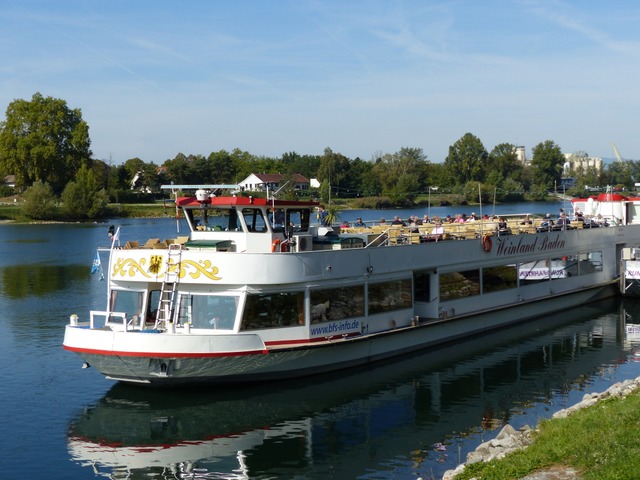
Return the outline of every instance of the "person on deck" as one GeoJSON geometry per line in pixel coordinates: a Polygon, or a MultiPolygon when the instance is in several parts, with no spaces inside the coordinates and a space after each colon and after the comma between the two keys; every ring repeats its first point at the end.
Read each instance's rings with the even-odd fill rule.
{"type": "Polygon", "coordinates": [[[320,205],[319,207],[319,211],[317,215],[318,220],[319,220],[321,225],[324,226],[329,226],[328,217],[328,213],[325,209],[324,205],[320,205]]]}
{"type": "Polygon", "coordinates": [[[392,221],[392,225],[403,226],[403,227],[407,225],[405,223],[399,216],[395,216],[394,220],[392,221]]]}
{"type": "Polygon", "coordinates": [[[564,230],[570,225],[570,220],[567,218],[565,212],[561,213],[560,217],[556,223],[556,227],[558,227],[564,230]]]}

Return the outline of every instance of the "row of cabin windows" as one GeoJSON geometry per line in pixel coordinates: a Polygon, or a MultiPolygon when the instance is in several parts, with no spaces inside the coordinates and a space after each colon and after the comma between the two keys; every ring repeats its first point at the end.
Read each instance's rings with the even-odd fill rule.
{"type": "MultiPolygon", "coordinates": [[[[562,257],[543,259],[531,262],[510,264],[439,274],[439,300],[446,301],[536,284],[544,281],[554,281],[576,275],[586,275],[602,271],[602,251],[595,251],[562,257]]],[[[310,307],[311,323],[334,321],[411,308],[414,300],[420,302],[430,302],[431,271],[416,271],[413,278],[342,287],[310,290],[310,307]]],[[[251,330],[304,325],[304,291],[261,294],[247,294],[240,330],[251,330]]],[[[178,310],[178,323],[183,324],[189,322],[195,328],[222,329],[233,329],[238,310],[240,297],[220,295],[181,295],[178,310]]],[[[113,290],[112,295],[112,312],[126,312],[128,319],[135,315],[141,317],[144,304],[143,292],[113,290]]],[[[148,297],[146,323],[155,322],[155,310],[158,304],[159,291],[152,291],[148,297]]]]}
{"type": "MultiPolygon", "coordinates": [[[[311,324],[365,316],[365,304],[369,315],[403,309],[408,309],[412,307],[411,279],[398,280],[347,287],[310,290],[311,324]]],[[[262,294],[247,294],[240,330],[251,330],[305,325],[305,291],[262,294]]],[[[240,296],[184,294],[179,297],[177,320],[179,324],[190,323],[193,328],[216,329],[228,330],[233,329],[238,310],[240,296]]],[[[111,310],[115,312],[125,312],[128,319],[134,316],[143,317],[142,312],[144,301],[143,292],[113,290],[112,295],[111,310]]],[[[143,320],[148,324],[155,322],[159,291],[150,292],[147,304],[147,313],[143,320]]]]}
{"type": "MultiPolygon", "coordinates": [[[[530,262],[514,263],[490,267],[440,274],[439,279],[439,295],[440,301],[446,301],[505,290],[518,288],[543,282],[553,282],[573,276],[581,276],[601,272],[603,268],[602,259],[602,250],[559,257],[542,259],[530,262]]],[[[422,295],[416,290],[416,300],[421,301],[422,295]]]]}
{"type": "MultiPolygon", "coordinates": [[[[412,308],[411,279],[398,280],[337,288],[310,290],[310,311],[312,324],[347,319],[391,311],[412,308]]],[[[285,292],[269,294],[248,294],[240,330],[249,330],[304,325],[304,292],[285,292]]]]}
{"type": "Polygon", "coordinates": [[[263,209],[247,207],[240,210],[203,207],[196,209],[187,209],[186,214],[189,222],[195,230],[208,231],[245,231],[245,226],[247,231],[261,233],[269,231],[268,224],[273,232],[284,232],[287,227],[293,232],[306,232],[310,228],[311,210],[307,208],[277,209],[269,211],[267,218],[263,215],[263,209]]]}

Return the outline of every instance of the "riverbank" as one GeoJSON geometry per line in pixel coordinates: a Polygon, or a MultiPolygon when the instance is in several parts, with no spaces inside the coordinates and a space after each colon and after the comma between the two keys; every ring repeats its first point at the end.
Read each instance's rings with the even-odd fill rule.
{"type": "Polygon", "coordinates": [[[511,479],[532,480],[545,480],[636,479],[640,474],[640,458],[638,454],[640,443],[637,433],[640,422],[640,377],[615,384],[602,393],[586,394],[581,402],[566,409],[558,411],[548,420],[544,420],[534,429],[526,427],[517,431],[507,424],[495,439],[485,442],[468,454],[466,463],[459,465],[456,469],[445,472],[442,480],[507,480],[511,479]]]}
{"type": "MultiPolygon", "coordinates": [[[[341,212],[356,210],[380,210],[390,212],[389,216],[395,212],[409,210],[413,212],[425,212],[429,209],[448,208],[475,209],[483,207],[477,203],[466,201],[461,195],[443,194],[438,196],[432,195],[430,208],[428,198],[418,199],[414,204],[401,207],[393,207],[387,202],[382,202],[382,206],[378,205],[377,197],[369,197],[354,199],[334,199],[332,204],[335,209],[341,212]]],[[[172,202],[159,200],[152,203],[112,203],[108,205],[108,218],[157,218],[175,215],[175,209],[172,202]]],[[[23,198],[17,194],[12,196],[0,198],[0,223],[32,223],[31,219],[22,214],[23,198]]],[[[542,204],[557,202],[558,198],[550,196],[545,200],[535,201],[542,204]]],[[[54,211],[51,216],[51,220],[62,220],[60,212],[54,211]]],[[[524,204],[533,202],[531,200],[524,200],[519,202],[507,203],[498,205],[524,204]]]]}

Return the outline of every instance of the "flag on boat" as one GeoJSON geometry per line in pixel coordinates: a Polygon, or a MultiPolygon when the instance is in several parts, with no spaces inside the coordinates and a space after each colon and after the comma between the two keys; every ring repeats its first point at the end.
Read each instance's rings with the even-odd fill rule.
{"type": "Polygon", "coordinates": [[[100,279],[104,278],[102,269],[101,264],[100,256],[98,251],[96,251],[96,253],[91,269],[91,274],[94,274],[99,271],[100,273],[100,279]]]}

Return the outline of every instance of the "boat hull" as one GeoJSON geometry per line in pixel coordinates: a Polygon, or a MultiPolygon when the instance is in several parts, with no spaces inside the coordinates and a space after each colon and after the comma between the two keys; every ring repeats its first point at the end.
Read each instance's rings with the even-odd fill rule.
{"type": "MultiPolygon", "coordinates": [[[[245,350],[238,349],[238,335],[232,335],[236,340],[233,353],[230,347],[226,353],[219,348],[213,348],[210,335],[152,334],[124,332],[101,332],[95,343],[119,345],[118,349],[107,351],[86,348],[88,330],[76,336],[73,331],[79,327],[67,326],[65,348],[75,352],[94,368],[112,380],[162,387],[192,384],[250,382],[292,378],[333,371],[374,362],[411,352],[433,348],[467,337],[479,335],[535,318],[616,295],[616,285],[611,283],[538,300],[522,303],[499,309],[453,318],[421,321],[411,326],[360,337],[342,337],[306,345],[257,348],[255,340],[248,341],[245,350]]],[[[223,345],[225,338],[218,338],[217,345],[223,345]]]]}

